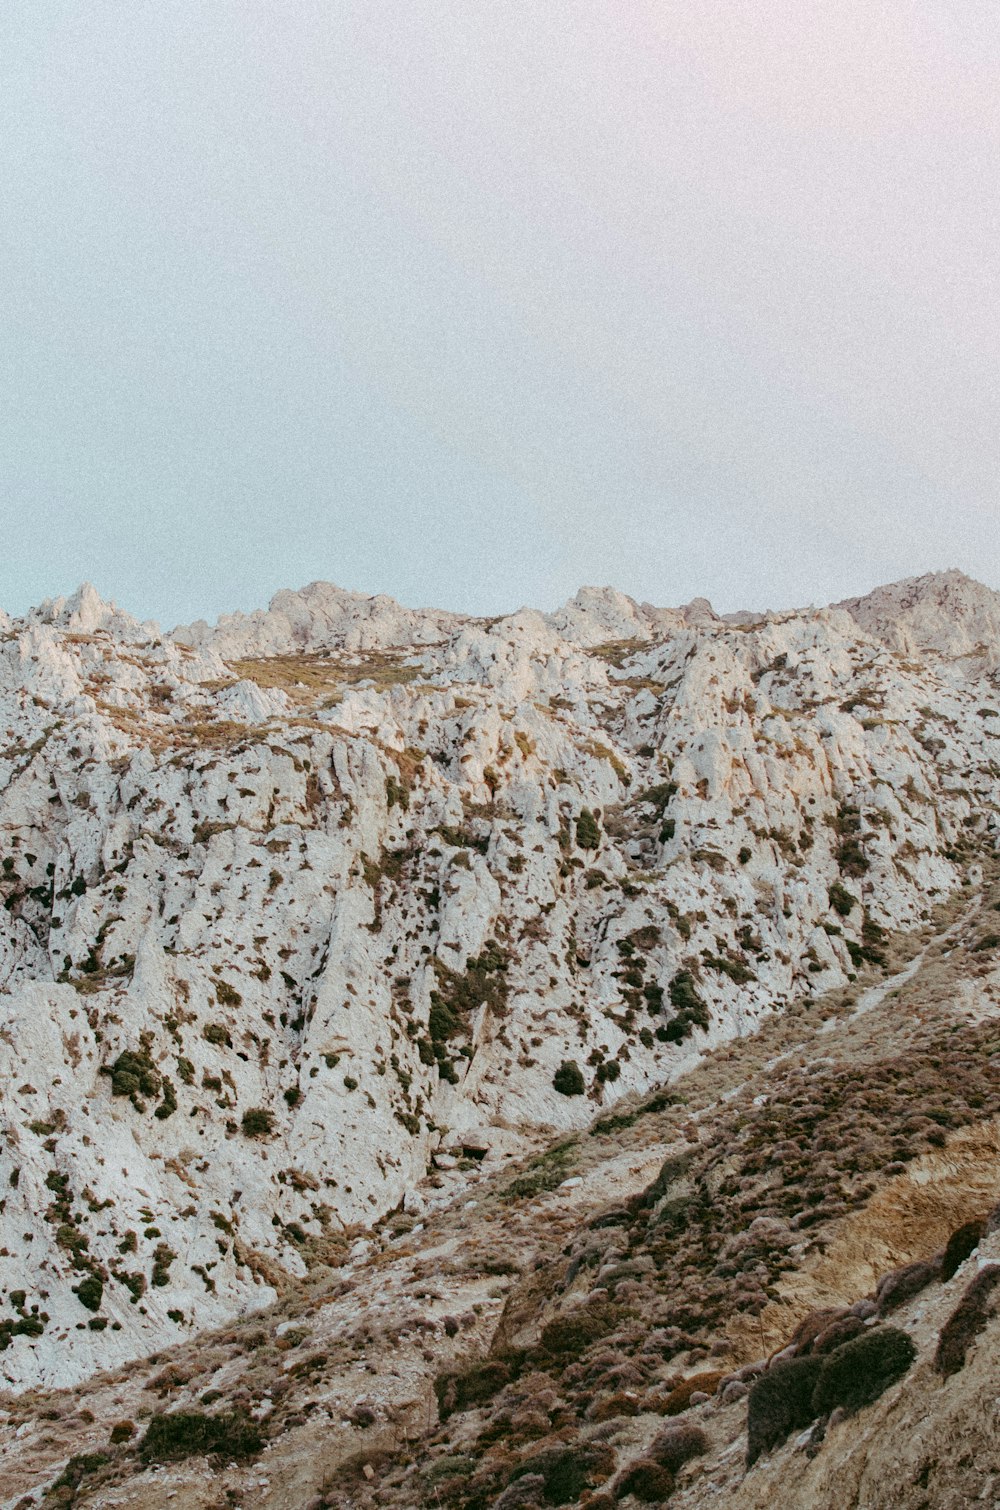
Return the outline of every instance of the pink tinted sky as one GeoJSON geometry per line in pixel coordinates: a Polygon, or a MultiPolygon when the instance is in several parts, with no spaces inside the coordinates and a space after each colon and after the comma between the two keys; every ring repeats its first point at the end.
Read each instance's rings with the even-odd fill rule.
{"type": "Polygon", "coordinates": [[[15,546],[0,569],[0,601],[13,609],[86,576],[139,611],[171,620],[262,602],[275,588],[319,577],[416,601],[492,611],[527,600],[548,606],[585,581],[606,581],[661,603],[706,593],[724,607],[830,599],[888,578],[956,563],[1000,587],[997,517],[1000,14],[994,4],[907,3],[596,0],[345,0],[277,7],[258,1],[56,4],[13,4],[0,27],[0,166],[7,189],[0,216],[9,267],[2,307],[6,428],[0,443],[0,495],[15,546]]]}

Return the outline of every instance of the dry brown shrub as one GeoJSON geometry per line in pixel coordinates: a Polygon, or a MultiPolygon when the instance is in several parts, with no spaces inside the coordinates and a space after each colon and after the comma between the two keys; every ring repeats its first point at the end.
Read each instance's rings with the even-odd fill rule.
{"type": "Polygon", "coordinates": [[[672,1494],[675,1483],[674,1476],[669,1470],[651,1459],[640,1459],[632,1464],[616,1485],[617,1494],[620,1499],[630,1494],[643,1503],[653,1504],[663,1502],[672,1494]]]}
{"type": "Polygon", "coordinates": [[[677,1415],[689,1408],[692,1394],[699,1393],[713,1395],[723,1375],[723,1371],[711,1371],[693,1375],[670,1391],[663,1403],[662,1414],[670,1416],[677,1415]]]}
{"type": "Polygon", "coordinates": [[[679,1423],[662,1430],[648,1449],[648,1456],[675,1475],[687,1461],[705,1453],[709,1446],[708,1438],[702,1429],[691,1423],[679,1423]]]}

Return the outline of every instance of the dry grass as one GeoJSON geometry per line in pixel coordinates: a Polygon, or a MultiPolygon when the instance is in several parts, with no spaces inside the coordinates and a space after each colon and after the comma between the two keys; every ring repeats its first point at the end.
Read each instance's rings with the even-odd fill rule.
{"type": "Polygon", "coordinates": [[[335,659],[324,653],[305,653],[236,660],[230,665],[238,678],[252,681],[262,688],[281,690],[295,703],[301,706],[333,706],[342,696],[345,688],[370,681],[378,691],[414,682],[421,668],[403,663],[410,650],[393,651],[366,652],[349,661],[335,659]]]}

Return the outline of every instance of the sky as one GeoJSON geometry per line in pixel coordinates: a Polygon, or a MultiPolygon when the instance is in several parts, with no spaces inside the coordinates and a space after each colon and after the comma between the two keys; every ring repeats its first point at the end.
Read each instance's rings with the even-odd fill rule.
{"type": "Polygon", "coordinates": [[[484,613],[558,604],[584,584],[608,584],[662,606],[705,595],[722,611],[828,602],[903,576],[956,566],[1000,588],[1000,318],[1000,8],[989,0],[364,0],[6,0],[0,14],[0,605],[13,612],[91,579],[106,598],[168,625],[264,605],[276,590],[322,579],[406,602],[484,613]]]}

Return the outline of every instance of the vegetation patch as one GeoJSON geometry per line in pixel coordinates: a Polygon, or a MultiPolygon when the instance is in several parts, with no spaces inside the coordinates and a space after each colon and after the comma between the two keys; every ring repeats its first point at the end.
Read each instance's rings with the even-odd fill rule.
{"type": "Polygon", "coordinates": [[[674,1476],[669,1469],[651,1459],[639,1459],[631,1465],[615,1486],[618,1498],[632,1497],[644,1504],[660,1504],[671,1495],[675,1486],[674,1476]]]}
{"type": "Polygon", "coordinates": [[[658,1435],[648,1450],[648,1455],[663,1467],[676,1474],[685,1463],[707,1452],[709,1444],[706,1434],[700,1427],[686,1423],[678,1423],[667,1428],[658,1435]]]}
{"type": "Polygon", "coordinates": [[[62,1471],[49,1488],[45,1498],[59,1505],[68,1506],[73,1504],[84,1480],[94,1474],[112,1460],[106,1452],[76,1454],[70,1458],[62,1471]]]}
{"type": "Polygon", "coordinates": [[[268,1137],[273,1134],[275,1123],[274,1116],[267,1108],[249,1108],[243,1115],[241,1121],[241,1127],[245,1136],[256,1139],[268,1137]]]}
{"type": "Polygon", "coordinates": [[[848,917],[857,903],[857,899],[840,881],[836,881],[828,888],[828,898],[831,906],[841,917],[848,917]]]}
{"type": "Polygon", "coordinates": [[[542,1504],[556,1506],[575,1505],[585,1491],[602,1483],[609,1477],[614,1468],[615,1456],[614,1451],[602,1444],[589,1444],[579,1443],[569,1447],[553,1447],[526,1459],[513,1476],[511,1482],[516,1484],[520,1478],[538,1478],[542,1504]]]}
{"type": "Polygon", "coordinates": [[[916,1356],[914,1344],[905,1331],[892,1327],[880,1327],[865,1332],[837,1348],[823,1359],[813,1398],[813,1414],[820,1415],[839,1407],[853,1411],[872,1403],[890,1386],[905,1375],[916,1356]]]}
{"type": "Polygon", "coordinates": [[[584,1094],[586,1088],[584,1078],[578,1063],[574,1061],[562,1061],[553,1078],[553,1087],[559,1094],[570,1097],[584,1094]]]}
{"type": "Polygon", "coordinates": [[[154,1414],[139,1447],[140,1456],[147,1462],[177,1461],[196,1455],[216,1455],[224,1459],[239,1460],[256,1455],[264,1447],[259,1425],[244,1413],[240,1411],[217,1415],[193,1411],[154,1414]]]}
{"type": "Polygon", "coordinates": [[[129,1098],[133,1106],[142,1113],[147,1109],[142,1097],[153,1098],[160,1094],[162,1079],[147,1050],[143,1048],[138,1051],[123,1051],[111,1065],[102,1067],[100,1073],[111,1078],[111,1095],[129,1098]]]}
{"type": "Polygon", "coordinates": [[[961,1226],[952,1233],[947,1243],[941,1264],[941,1277],[943,1281],[950,1280],[965,1261],[976,1249],[985,1234],[987,1225],[985,1218],[977,1218],[961,1226]]]}
{"type": "Polygon", "coordinates": [[[508,1199],[528,1199],[546,1191],[557,1188],[568,1175],[572,1165],[572,1155],[577,1146],[576,1138],[558,1144],[536,1156],[530,1161],[525,1172],[512,1180],[505,1189],[504,1196],[508,1199]]]}
{"type": "Polygon", "coordinates": [[[599,848],[601,840],[600,826],[593,812],[588,808],[583,808],[577,817],[576,826],[576,842],[578,847],[585,850],[595,850],[599,848]]]}
{"type": "Polygon", "coordinates": [[[666,1041],[679,1044],[690,1035],[694,1027],[707,1029],[710,1021],[707,1007],[696,989],[693,976],[687,969],[676,973],[669,985],[669,999],[675,1011],[662,1030],[666,1041]]]}
{"type": "Polygon", "coordinates": [[[748,1404],[748,1438],[746,1458],[748,1467],[753,1465],[762,1453],[771,1451],[785,1441],[790,1432],[804,1428],[814,1419],[813,1396],[823,1363],[821,1359],[809,1356],[774,1364],[751,1388],[748,1404]]]}
{"type": "Polygon", "coordinates": [[[463,1371],[441,1373],[435,1380],[435,1390],[441,1421],[446,1421],[452,1414],[466,1411],[491,1399],[508,1383],[518,1376],[524,1355],[513,1354],[505,1358],[490,1358],[475,1363],[463,1371]]]}
{"type": "Polygon", "coordinates": [[[432,990],[428,1024],[432,1054],[438,1064],[440,1077],[453,1080],[457,1079],[447,1047],[450,1040],[468,1032],[468,1019],[473,1012],[485,1006],[496,1015],[502,1015],[506,1007],[508,996],[507,972],[509,955],[491,938],[479,956],[468,958],[464,973],[455,972],[439,960],[434,960],[437,988],[432,990]]]}
{"type": "Polygon", "coordinates": [[[965,1290],[958,1305],[941,1330],[934,1360],[935,1370],[946,1377],[958,1372],[964,1367],[969,1348],[984,1328],[996,1307],[995,1293],[1000,1282],[1000,1264],[994,1263],[983,1268],[965,1290]]]}

